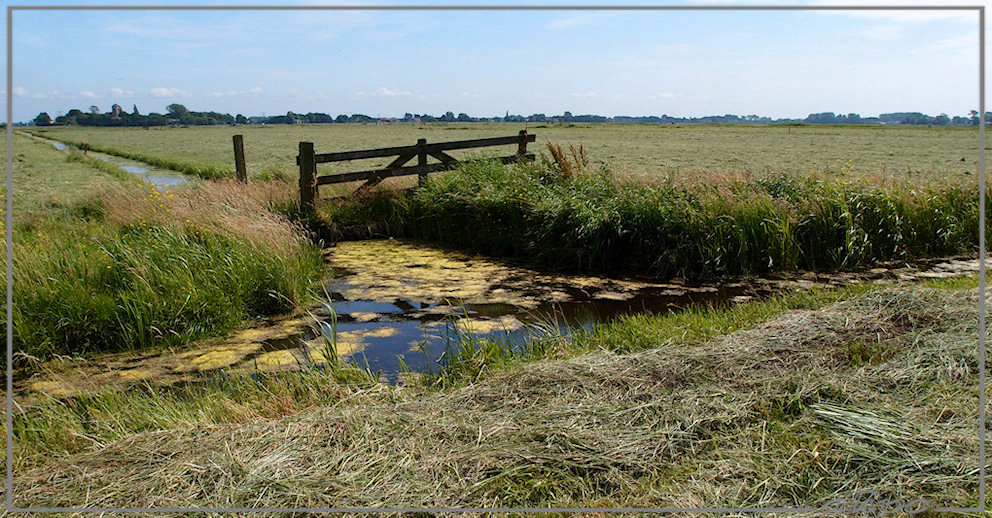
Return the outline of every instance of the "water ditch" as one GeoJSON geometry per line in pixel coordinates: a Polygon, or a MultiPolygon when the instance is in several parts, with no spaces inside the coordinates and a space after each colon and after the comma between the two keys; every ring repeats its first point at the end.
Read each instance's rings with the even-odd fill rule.
{"type": "Polygon", "coordinates": [[[339,243],[326,251],[329,275],[323,287],[327,297],[323,304],[302,314],[268,320],[223,338],[206,340],[176,352],[149,351],[98,356],[77,362],[68,361],[56,374],[39,375],[19,385],[57,397],[141,382],[162,385],[197,382],[220,373],[248,373],[305,368],[326,362],[328,343],[335,343],[338,362],[353,362],[381,374],[381,380],[396,383],[405,367],[418,372],[436,370],[447,340],[464,333],[520,345],[534,334],[593,326],[625,314],[674,312],[693,304],[727,306],[779,292],[870,282],[883,283],[965,275],[978,271],[977,258],[936,259],[911,265],[893,264],[858,272],[835,273],[791,272],[763,278],[723,280],[704,284],[562,274],[537,271],[422,244],[389,239],[339,243]]]}
{"type": "MultiPolygon", "coordinates": [[[[112,155],[91,151],[87,151],[88,155],[95,159],[114,164],[122,170],[158,187],[164,187],[180,185],[190,181],[188,177],[174,171],[157,168],[148,164],[112,155]]],[[[63,152],[69,152],[71,148],[67,144],[28,133],[24,133],[26,136],[50,143],[56,149],[63,152]]]]}

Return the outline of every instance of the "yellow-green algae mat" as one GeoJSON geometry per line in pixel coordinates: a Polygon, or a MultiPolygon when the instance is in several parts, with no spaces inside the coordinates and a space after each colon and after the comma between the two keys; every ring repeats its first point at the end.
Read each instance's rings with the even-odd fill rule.
{"type": "MultiPolygon", "coordinates": [[[[462,303],[508,304],[524,309],[533,309],[543,302],[571,301],[568,289],[596,292],[598,298],[620,300],[631,297],[644,288],[670,288],[673,294],[685,293],[685,288],[678,285],[575,275],[546,274],[440,248],[389,239],[340,243],[327,250],[327,264],[333,270],[349,272],[343,279],[328,279],[325,284],[349,300],[365,300],[390,303],[397,300],[414,300],[433,305],[409,316],[413,318],[428,313],[451,314],[456,326],[476,334],[521,328],[524,324],[510,314],[492,318],[456,317],[462,303]]],[[[61,397],[142,382],[164,385],[196,381],[205,373],[222,370],[246,372],[294,369],[309,361],[323,362],[327,350],[323,338],[311,330],[317,325],[311,317],[293,316],[267,321],[224,337],[202,340],[179,350],[109,354],[84,358],[65,358],[47,363],[43,371],[20,385],[27,390],[61,397]],[[293,339],[308,331],[319,336],[297,346],[266,351],[266,345],[274,341],[293,339]]],[[[366,338],[390,336],[396,329],[382,323],[371,324],[382,315],[369,312],[355,312],[349,316],[358,322],[370,322],[370,329],[337,332],[336,350],[341,361],[366,348],[366,338]]],[[[435,332],[444,322],[425,323],[425,335],[435,332]]]]}
{"type": "Polygon", "coordinates": [[[715,288],[689,288],[679,283],[666,283],[592,276],[544,273],[499,262],[487,258],[399,240],[389,239],[338,243],[329,253],[330,265],[351,273],[337,291],[347,300],[371,300],[389,302],[396,300],[414,300],[434,304],[450,301],[471,304],[509,304],[525,309],[532,309],[549,302],[566,302],[573,299],[568,290],[580,290],[594,299],[627,300],[643,289],[671,289],[670,295],[683,295],[688,290],[711,291],[715,288]]]}
{"type": "MultiPolygon", "coordinates": [[[[543,273],[484,258],[415,243],[390,239],[339,243],[325,252],[329,268],[346,275],[328,279],[324,286],[346,299],[391,303],[398,300],[414,300],[431,306],[404,316],[413,319],[428,313],[449,314],[460,328],[480,335],[496,330],[517,330],[524,324],[512,315],[489,318],[457,318],[461,304],[508,304],[525,310],[537,308],[542,303],[569,302],[577,289],[591,300],[627,300],[646,288],[673,296],[716,290],[712,286],[691,287],[676,281],[667,283],[577,275],[543,273]]],[[[38,373],[18,384],[21,392],[43,392],[59,398],[142,382],[163,385],[197,381],[205,373],[227,370],[232,373],[294,369],[305,363],[323,361],[328,349],[312,317],[295,315],[267,321],[224,337],[203,340],[178,350],[109,354],[84,358],[64,358],[48,362],[38,373]],[[274,341],[295,340],[301,343],[266,351],[266,347],[274,341]],[[308,331],[319,337],[305,342],[299,337],[308,331]]],[[[822,274],[802,273],[770,279],[754,279],[749,282],[763,290],[801,289],[882,278],[911,281],[923,277],[948,277],[977,270],[977,260],[962,259],[935,263],[931,268],[877,268],[861,273],[822,274]]],[[[356,322],[370,322],[371,328],[337,332],[336,351],[342,361],[367,347],[366,338],[391,336],[397,329],[377,320],[383,315],[357,311],[349,315],[356,322]]],[[[429,334],[445,322],[425,323],[425,335],[429,334]]]]}

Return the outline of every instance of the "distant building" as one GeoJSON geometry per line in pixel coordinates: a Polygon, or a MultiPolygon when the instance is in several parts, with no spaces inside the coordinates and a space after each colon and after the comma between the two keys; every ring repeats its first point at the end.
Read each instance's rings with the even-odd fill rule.
{"type": "Polygon", "coordinates": [[[112,107],[112,114],[111,118],[117,120],[121,118],[122,107],[119,105],[115,103],[112,107]]]}

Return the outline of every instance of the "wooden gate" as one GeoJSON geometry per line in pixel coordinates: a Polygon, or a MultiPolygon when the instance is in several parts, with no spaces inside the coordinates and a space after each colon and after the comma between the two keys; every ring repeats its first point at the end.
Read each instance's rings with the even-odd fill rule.
{"type": "Polygon", "coordinates": [[[309,210],[313,208],[319,185],[359,181],[366,181],[359,189],[366,189],[377,184],[386,178],[418,174],[421,180],[429,173],[452,169],[459,161],[444,151],[517,144],[517,154],[497,158],[503,163],[514,163],[522,160],[533,161],[536,155],[527,152],[527,142],[535,142],[536,136],[522,129],[517,136],[498,137],[427,144],[426,139],[419,139],[416,145],[365,150],[315,154],[313,142],[300,142],[297,163],[300,168],[300,207],[309,210]],[[321,176],[317,175],[316,164],[385,157],[397,157],[383,169],[362,171],[321,176]],[[404,164],[415,158],[419,161],[416,166],[404,166],[404,164]],[[439,163],[427,164],[428,156],[435,158],[439,163]]]}

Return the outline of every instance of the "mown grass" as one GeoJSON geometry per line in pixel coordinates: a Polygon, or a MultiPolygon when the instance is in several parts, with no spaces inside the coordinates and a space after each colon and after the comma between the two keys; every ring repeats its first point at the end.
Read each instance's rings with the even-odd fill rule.
{"type": "MultiPolygon", "coordinates": [[[[59,152],[49,143],[14,133],[13,215],[15,222],[28,221],[50,214],[63,211],[92,195],[100,188],[120,185],[121,180],[134,180],[119,169],[94,168],[94,163],[82,160],[83,157],[59,152]]],[[[6,161],[6,146],[0,146],[0,156],[6,161]]],[[[6,182],[1,182],[0,191],[6,194],[6,182]]],[[[0,209],[5,210],[5,203],[0,209]]]]}
{"type": "Polygon", "coordinates": [[[323,216],[344,231],[373,229],[380,234],[409,236],[492,255],[520,259],[539,266],[605,273],[627,273],[694,278],[723,275],[744,275],[796,269],[821,270],[853,269],[880,261],[949,255],[972,250],[977,245],[978,209],[973,182],[897,181],[861,175],[711,173],[707,177],[692,179],[675,175],[649,181],[547,160],[533,165],[504,165],[487,161],[467,162],[454,172],[432,176],[410,197],[384,190],[337,201],[322,201],[323,216]]]}
{"type": "MultiPolygon", "coordinates": [[[[978,159],[977,128],[880,127],[703,125],[602,124],[556,125],[537,124],[526,128],[542,141],[583,143],[595,167],[606,165],[631,174],[655,177],[677,172],[694,174],[714,170],[765,172],[840,171],[845,168],[882,176],[940,178],[977,175],[978,159]]],[[[47,137],[116,149],[123,152],[206,165],[233,172],[232,134],[244,134],[248,172],[251,177],[278,175],[295,178],[299,175],[295,161],[299,141],[313,142],[318,153],[415,144],[420,137],[435,142],[514,135],[525,125],[512,123],[437,124],[418,126],[410,124],[371,125],[338,124],[194,127],[144,130],[137,128],[47,127],[36,130],[47,137]]],[[[320,174],[370,169],[386,165],[391,158],[319,165],[320,174]]],[[[494,155],[514,153],[513,146],[486,150],[494,155]]],[[[454,157],[467,157],[473,154],[455,152],[454,157]]]]}
{"type": "MultiPolygon", "coordinates": [[[[513,368],[488,370],[459,389],[437,391],[421,386],[388,389],[359,383],[315,396],[311,390],[280,389],[257,395],[265,404],[253,408],[268,419],[243,418],[252,411],[206,411],[200,417],[170,419],[174,406],[197,408],[186,401],[138,394],[138,412],[161,415],[118,421],[113,417],[125,400],[88,400],[75,409],[65,402],[42,402],[47,414],[17,432],[42,446],[40,431],[67,417],[67,439],[53,442],[66,449],[47,459],[19,460],[15,486],[25,489],[15,497],[36,505],[68,505],[83,502],[119,505],[203,505],[220,502],[237,506],[537,506],[582,507],[817,506],[869,487],[887,498],[927,498],[933,506],[974,506],[977,487],[974,432],[975,292],[966,290],[935,290],[926,287],[814,293],[811,297],[758,303],[761,309],[718,311],[677,323],[658,316],[658,333],[643,350],[630,351],[620,327],[642,332],[643,321],[628,321],[578,339],[572,357],[563,350],[513,368]],[[867,344],[888,351],[884,357],[866,359],[850,344],[867,344]]],[[[238,400],[220,388],[219,401],[238,400]]]]}
{"type": "Polygon", "coordinates": [[[92,144],[84,141],[78,141],[53,137],[46,134],[45,137],[66,144],[75,150],[84,151],[90,150],[102,153],[121,157],[145,163],[159,168],[171,170],[208,180],[224,178],[233,178],[235,174],[234,169],[215,165],[207,165],[177,158],[165,157],[146,153],[129,151],[107,145],[92,144]]]}
{"type": "MultiPolygon", "coordinates": [[[[311,285],[324,274],[319,246],[311,242],[304,229],[274,211],[284,204],[284,185],[260,182],[246,185],[231,181],[219,181],[161,191],[105,164],[73,152],[66,155],[47,144],[20,137],[15,149],[26,165],[15,168],[15,187],[41,164],[49,167],[48,176],[83,184],[76,192],[63,192],[61,181],[42,183],[15,195],[24,210],[15,213],[14,288],[14,348],[21,354],[44,358],[184,343],[199,337],[222,334],[242,325],[247,319],[287,312],[311,297],[311,285]],[[66,200],[38,206],[38,201],[51,198],[66,200]]],[[[18,355],[18,366],[26,365],[18,355]]]]}

